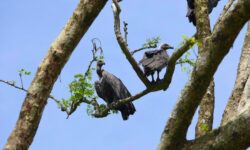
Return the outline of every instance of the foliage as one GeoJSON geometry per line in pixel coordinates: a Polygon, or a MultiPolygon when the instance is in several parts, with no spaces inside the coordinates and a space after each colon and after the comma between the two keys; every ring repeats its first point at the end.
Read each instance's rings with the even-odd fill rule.
{"type": "MultiPolygon", "coordinates": [[[[86,71],[84,75],[79,73],[79,74],[74,75],[74,80],[68,85],[71,96],[67,99],[62,99],[60,103],[60,107],[68,109],[71,109],[72,106],[78,107],[84,99],[90,100],[94,98],[96,98],[95,93],[94,87],[92,83],[91,84],[92,76],[92,71],[96,69],[95,68],[91,68],[86,71]],[[74,105],[78,105],[76,106],[74,105]]],[[[90,109],[88,106],[87,110],[90,109]]],[[[91,110],[87,111],[90,112],[90,111],[91,110]]]]}
{"type": "Polygon", "coordinates": [[[156,37],[150,38],[145,41],[147,42],[143,44],[143,48],[153,48],[157,47],[157,45],[160,41],[160,37],[158,36],[156,37]]]}
{"type": "Polygon", "coordinates": [[[97,56],[97,60],[101,60],[104,61],[104,55],[102,53],[98,58],[97,56]]]}
{"type": "MultiPolygon", "coordinates": [[[[91,106],[92,101],[98,98],[95,94],[95,89],[93,83],[92,85],[92,80],[93,72],[91,72],[97,69],[93,67],[92,68],[93,63],[99,60],[105,61],[104,60],[104,56],[102,52],[101,51],[100,56],[96,56],[96,54],[97,50],[93,52],[93,60],[91,60],[89,64],[87,69],[84,74],[79,73],[74,75],[74,78],[72,82],[68,85],[69,91],[71,94],[70,98],[65,99],[63,98],[59,103],[59,107],[60,107],[62,111],[66,111],[68,114],[68,116],[72,114],[77,108],[82,103],[87,103],[87,106],[86,111],[88,115],[93,115],[96,109],[99,111],[103,111],[107,106],[103,104],[96,106],[94,107],[98,107],[99,108],[94,108],[93,104],[91,106]]],[[[112,109],[111,113],[117,113],[117,111],[112,109]]]]}
{"type": "Polygon", "coordinates": [[[23,69],[21,69],[18,71],[20,75],[30,75],[32,73],[28,71],[26,71],[26,70],[22,68],[23,69]]]}
{"type": "MultiPolygon", "coordinates": [[[[196,66],[195,65],[195,59],[190,57],[192,56],[191,55],[190,51],[187,51],[178,61],[177,63],[181,65],[182,71],[188,73],[186,74],[190,74],[191,73],[192,67],[196,66]],[[187,64],[189,65],[186,65],[187,64]]],[[[194,46],[196,43],[198,46],[199,42],[193,37],[190,38],[184,35],[182,36],[183,40],[182,45],[185,42],[187,42],[191,44],[189,45],[193,45],[188,48],[193,50],[193,54],[196,56],[194,46]]]]}
{"type": "Polygon", "coordinates": [[[202,125],[201,123],[201,129],[206,132],[210,131],[209,130],[207,124],[203,123],[202,125]]]}
{"type": "Polygon", "coordinates": [[[90,116],[94,113],[94,109],[92,105],[88,104],[87,107],[86,111],[89,116],[90,116]]]}

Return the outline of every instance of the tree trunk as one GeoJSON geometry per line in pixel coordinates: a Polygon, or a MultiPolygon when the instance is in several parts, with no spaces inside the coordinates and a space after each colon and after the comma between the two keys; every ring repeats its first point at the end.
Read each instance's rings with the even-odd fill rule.
{"type": "Polygon", "coordinates": [[[35,76],[30,86],[21,109],[16,125],[14,129],[9,137],[5,147],[6,150],[23,150],[28,149],[32,142],[35,135],[41,119],[44,108],[47,102],[48,97],[52,89],[54,84],[58,77],[62,69],[73,51],[94,20],[105,5],[108,0],[81,0],[78,5],[65,27],[61,32],[55,41],[54,41],[49,49],[47,54],[41,63],[38,68],[35,76]]]}
{"type": "MultiPolygon", "coordinates": [[[[213,76],[222,60],[229,51],[232,45],[238,34],[250,17],[250,5],[249,0],[238,0],[233,6],[222,18],[220,18],[211,35],[207,37],[203,36],[202,31],[200,31],[199,37],[203,37],[202,44],[198,47],[201,47],[197,61],[191,75],[190,79],[179,96],[178,101],[163,131],[160,142],[158,146],[158,150],[164,150],[181,149],[187,143],[186,136],[188,129],[196,110],[200,103],[202,98],[206,91],[213,76]]],[[[202,13],[198,13],[201,15],[197,17],[197,25],[206,25],[206,21],[203,21],[204,17],[206,17],[206,11],[207,3],[204,3],[204,0],[196,0],[197,3],[205,8],[201,8],[200,11],[205,11],[202,13]],[[199,23],[200,21],[204,23],[199,23]]],[[[230,141],[232,146],[234,142],[237,144],[243,141],[242,147],[247,145],[243,144],[249,144],[245,139],[241,139],[230,141]]],[[[235,132],[243,137],[249,138],[249,134],[241,131],[247,126],[241,126],[243,127],[238,129],[242,132],[235,132]]],[[[242,120],[246,120],[250,117],[246,114],[250,111],[245,111],[244,115],[239,115],[243,118],[239,118],[238,123],[242,123],[242,120]]],[[[233,131],[229,125],[225,130],[219,130],[221,135],[226,136],[227,131],[233,131]]],[[[220,135],[216,134],[217,136],[213,137],[214,141],[218,139],[220,135]]],[[[200,138],[203,138],[212,135],[206,134],[200,138]]],[[[206,27],[203,32],[209,32],[206,27]]],[[[232,126],[237,126],[235,121],[232,126]]],[[[219,133],[216,130],[212,132],[219,133]]],[[[203,31],[202,27],[199,28],[203,31]]]]}
{"type": "Polygon", "coordinates": [[[214,100],[215,102],[214,87],[215,85],[214,80],[212,80],[208,88],[206,93],[201,101],[200,105],[198,121],[196,125],[195,136],[196,138],[206,134],[207,133],[212,130],[213,121],[214,109],[214,100]]]}
{"type": "Polygon", "coordinates": [[[234,119],[237,114],[239,107],[243,107],[241,106],[246,104],[244,103],[250,103],[250,101],[241,100],[244,90],[246,93],[247,88],[248,88],[246,83],[249,77],[250,71],[250,23],[248,23],[248,27],[247,32],[242,50],[242,52],[239,65],[238,66],[237,78],[236,79],[233,92],[232,93],[223,115],[223,119],[222,120],[221,125],[224,125],[229,122],[229,121],[234,119]]]}

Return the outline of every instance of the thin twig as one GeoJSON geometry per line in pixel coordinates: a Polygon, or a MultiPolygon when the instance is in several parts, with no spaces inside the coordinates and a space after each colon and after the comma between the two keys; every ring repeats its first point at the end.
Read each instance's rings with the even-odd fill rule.
{"type": "Polygon", "coordinates": [[[138,52],[146,49],[155,48],[158,46],[156,45],[152,45],[154,46],[149,46],[140,48],[132,51],[131,52],[130,51],[131,55],[133,55],[138,52]]]}
{"type": "Polygon", "coordinates": [[[128,27],[127,29],[128,24],[129,23],[127,23],[124,21],[123,20],[124,27],[125,41],[127,46],[128,46],[128,42],[127,38],[128,34],[128,27]]]}
{"type": "MultiPolygon", "coordinates": [[[[102,55],[103,51],[101,45],[101,41],[97,38],[95,38],[91,40],[93,45],[92,54],[92,60],[90,61],[86,71],[85,72],[83,78],[85,80],[87,78],[88,74],[91,69],[91,67],[96,60],[97,62],[97,58],[96,53],[100,50],[102,55]],[[101,46],[97,47],[96,41],[95,43],[96,39],[99,43],[100,45],[101,46]]],[[[75,112],[78,106],[80,106],[81,103],[84,103],[91,104],[91,101],[87,100],[84,96],[83,98],[76,101],[77,102],[72,102],[71,107],[70,105],[69,111],[67,108],[62,110],[67,113],[67,120],[71,114],[75,112]]],[[[85,89],[84,86],[83,89],[85,89]]],[[[94,108],[96,106],[95,104],[94,108]]]]}
{"type": "Polygon", "coordinates": [[[22,87],[17,86],[14,81],[7,81],[0,79],[0,82],[4,83],[11,86],[15,88],[23,91],[28,92],[27,90],[22,87]]]}
{"type": "MultiPolygon", "coordinates": [[[[0,82],[4,83],[10,86],[25,92],[28,93],[29,93],[28,90],[23,87],[16,85],[14,81],[7,81],[0,79],[0,82]]],[[[49,95],[49,98],[53,100],[58,104],[61,102],[54,97],[55,96],[49,95]]]]}
{"type": "Polygon", "coordinates": [[[22,73],[19,73],[20,81],[21,83],[21,87],[24,88],[23,83],[22,77],[22,73]]]}
{"type": "Polygon", "coordinates": [[[137,75],[147,88],[151,84],[147,78],[144,74],[140,67],[139,68],[138,64],[131,54],[123,37],[120,30],[120,16],[121,9],[117,0],[113,0],[112,6],[114,17],[114,28],[116,37],[119,45],[121,49],[125,55],[127,59],[136,73],[137,75]]]}

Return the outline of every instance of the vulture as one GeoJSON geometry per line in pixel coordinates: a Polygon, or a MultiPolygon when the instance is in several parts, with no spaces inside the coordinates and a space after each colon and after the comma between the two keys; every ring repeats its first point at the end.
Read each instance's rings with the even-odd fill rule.
{"type": "MultiPolygon", "coordinates": [[[[97,67],[96,69],[98,77],[99,75],[99,80],[95,82],[95,88],[97,95],[105,101],[108,105],[121,99],[123,99],[131,96],[131,94],[130,93],[121,80],[112,74],[101,68],[106,63],[104,62],[99,60],[98,62],[97,60],[97,67]]],[[[132,102],[129,102],[131,103],[124,104],[120,106],[117,110],[119,110],[121,113],[123,120],[127,120],[129,116],[129,115],[133,115],[136,110],[132,102]]]]}
{"type": "Polygon", "coordinates": [[[157,72],[157,81],[159,81],[159,74],[162,69],[167,66],[169,57],[166,51],[168,49],[172,49],[174,48],[167,44],[162,44],[160,47],[160,49],[156,50],[147,51],[145,52],[143,57],[142,60],[139,61],[139,65],[142,65],[144,70],[144,74],[147,76],[151,75],[152,79],[152,82],[155,82],[154,78],[154,74],[156,70],[157,72]]]}
{"type": "MultiPolygon", "coordinates": [[[[188,4],[186,17],[188,17],[190,23],[191,21],[195,27],[196,25],[195,10],[194,0],[187,0],[187,6],[188,4]]],[[[208,0],[208,8],[209,14],[212,12],[213,8],[217,6],[219,0],[208,0]]]]}

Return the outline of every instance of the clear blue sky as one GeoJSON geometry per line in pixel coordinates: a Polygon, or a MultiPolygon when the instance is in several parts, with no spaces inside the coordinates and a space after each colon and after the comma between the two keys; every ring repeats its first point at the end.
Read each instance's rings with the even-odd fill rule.
{"type": "MultiPolygon", "coordinates": [[[[49,100],[45,110],[33,143],[29,149],[34,150],[129,150],[150,150],[155,149],[160,140],[160,136],[176,101],[188,78],[187,74],[181,71],[180,67],[177,67],[170,88],[165,92],[157,92],[149,94],[134,102],[137,110],[135,114],[130,117],[128,121],[123,121],[120,114],[112,115],[102,119],[96,119],[91,117],[86,114],[86,105],[83,104],[69,119],[66,119],[66,114],[60,111],[57,106],[53,101],[49,100]]],[[[7,80],[15,80],[19,84],[19,80],[17,71],[22,68],[32,72],[32,76],[24,77],[24,83],[27,89],[36,71],[38,65],[47,52],[50,45],[57,36],[76,7],[78,0],[66,0],[68,1],[57,0],[51,1],[47,0],[37,1],[27,0],[25,1],[13,0],[0,1],[0,18],[1,22],[0,27],[0,78],[7,80]]],[[[139,48],[148,37],[161,36],[161,42],[166,42],[175,47],[179,45],[182,40],[182,35],[192,36],[195,31],[194,25],[190,24],[185,16],[186,12],[186,0],[180,0],[172,1],[164,0],[147,1],[143,0],[131,1],[124,0],[121,5],[122,9],[121,18],[128,22],[129,34],[129,48],[134,49],[139,48]]],[[[91,39],[95,37],[101,39],[106,61],[105,69],[120,78],[128,88],[133,95],[145,88],[130,66],[119,48],[114,35],[113,26],[113,17],[110,0],[104,9],[100,14],[79,44],[61,73],[61,78],[62,82],[56,82],[52,94],[58,98],[66,98],[70,95],[67,88],[67,84],[73,79],[73,75],[77,73],[83,73],[91,57],[91,39]]],[[[226,57],[217,71],[215,77],[216,87],[216,98],[214,127],[218,127],[225,106],[233,86],[234,82],[245,30],[244,28],[230,52],[226,57]]],[[[10,133],[15,125],[21,106],[26,93],[0,83],[0,147],[3,147],[10,133]]],[[[218,6],[210,16],[212,25],[213,25],[227,0],[221,0],[218,6]]],[[[188,133],[188,139],[194,138],[194,127],[197,119],[196,115],[188,133]]],[[[139,53],[134,57],[138,60],[142,57],[143,53],[139,53]]],[[[98,79],[95,74],[94,80],[98,79]]]]}

